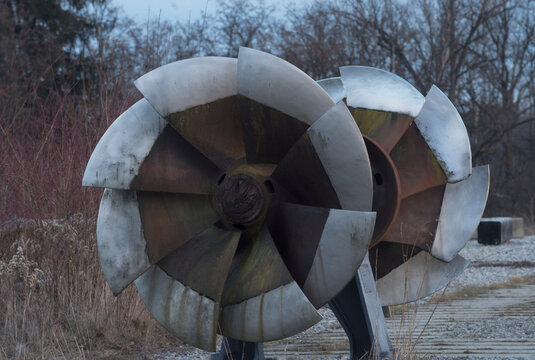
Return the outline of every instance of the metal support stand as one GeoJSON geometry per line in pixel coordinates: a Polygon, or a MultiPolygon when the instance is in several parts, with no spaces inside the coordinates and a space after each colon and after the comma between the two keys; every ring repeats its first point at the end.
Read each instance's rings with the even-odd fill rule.
{"type": "Polygon", "coordinates": [[[342,291],[342,292],[329,302],[329,306],[336,316],[348,336],[350,343],[350,359],[360,359],[364,357],[368,357],[377,358],[383,360],[392,359],[394,355],[394,351],[388,333],[385,320],[380,301],[377,293],[374,279],[368,256],[366,256],[355,277],[342,291]]]}
{"type": "Polygon", "coordinates": [[[211,356],[211,360],[229,360],[233,359],[254,360],[265,360],[263,350],[263,343],[245,342],[225,337],[221,346],[220,352],[211,356]]]}
{"type": "MultiPolygon", "coordinates": [[[[330,307],[344,329],[349,339],[350,345],[350,360],[367,359],[392,360],[394,356],[394,351],[389,337],[381,304],[377,291],[368,256],[367,254],[356,275],[342,291],[342,292],[329,302],[330,307]]],[[[232,339],[224,338],[224,342],[219,353],[212,355],[211,360],[228,360],[232,359],[255,360],[264,360],[263,343],[250,343],[232,339]]]]}

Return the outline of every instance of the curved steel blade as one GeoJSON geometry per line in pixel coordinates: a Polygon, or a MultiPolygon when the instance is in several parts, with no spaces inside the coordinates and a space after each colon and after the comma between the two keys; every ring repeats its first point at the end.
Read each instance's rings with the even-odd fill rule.
{"type": "Polygon", "coordinates": [[[402,198],[406,198],[420,192],[436,186],[446,184],[447,180],[446,176],[439,163],[428,146],[415,125],[411,124],[403,136],[390,152],[390,156],[396,167],[401,183],[401,192],[402,198]]]}
{"type": "Polygon", "coordinates": [[[376,283],[377,289],[382,306],[389,306],[409,303],[426,297],[443,288],[464,271],[469,262],[460,256],[453,258],[451,262],[443,262],[422,251],[380,279],[376,283]]]}
{"type": "Polygon", "coordinates": [[[140,166],[137,174],[130,183],[130,188],[137,190],[181,193],[204,194],[210,194],[221,172],[218,168],[174,130],[171,126],[167,125],[140,166]]]}
{"type": "Polygon", "coordinates": [[[289,284],[293,280],[278,252],[266,224],[259,233],[254,235],[243,233],[224,288],[221,302],[223,306],[238,304],[248,299],[255,297],[284,285],[289,284]]]}
{"type": "Polygon", "coordinates": [[[105,189],[101,200],[97,222],[97,239],[98,253],[105,278],[112,292],[116,296],[133,281],[151,266],[146,250],[146,243],[143,233],[138,207],[136,191],[105,189]]]}
{"type": "Polygon", "coordinates": [[[306,297],[294,281],[287,284],[266,292],[237,304],[223,307],[220,318],[221,333],[225,336],[249,342],[261,342],[277,340],[296,334],[312,326],[322,319],[320,315],[306,297]]]}
{"type": "Polygon", "coordinates": [[[444,171],[449,182],[452,183],[460,181],[466,178],[471,174],[472,168],[471,152],[470,143],[465,125],[455,107],[444,93],[433,84],[425,99],[425,103],[420,113],[414,121],[444,171]]]}
{"type": "Polygon", "coordinates": [[[361,211],[371,211],[372,205],[373,188],[370,163],[363,138],[349,111],[343,102],[339,102],[307,130],[310,140],[328,176],[343,209],[361,211]]]}
{"type": "Polygon", "coordinates": [[[238,93],[265,105],[287,114],[307,124],[312,124],[334,105],[333,101],[328,95],[316,82],[303,72],[293,65],[275,56],[256,50],[244,47],[240,47],[238,58],[238,68],[237,83],[238,93]]]}
{"type": "Polygon", "coordinates": [[[169,255],[158,262],[158,264],[169,276],[199,293],[217,302],[221,301],[220,300],[223,289],[240,237],[240,233],[220,229],[214,226],[206,230],[194,237],[169,255]]]}
{"type": "Polygon", "coordinates": [[[137,88],[162,117],[194,107],[232,96],[237,94],[236,84],[237,60],[233,58],[219,57],[199,57],[178,61],[159,67],[140,77],[134,83],[137,88]]]}
{"type": "Polygon", "coordinates": [[[332,78],[323,79],[316,82],[330,95],[335,103],[342,101],[346,96],[346,91],[343,85],[342,81],[340,77],[334,77],[332,78]]]}
{"type": "Polygon", "coordinates": [[[341,78],[347,94],[347,104],[351,107],[395,112],[409,115],[413,117],[417,116],[421,109],[425,101],[423,95],[404,79],[392,73],[380,69],[363,66],[345,66],[340,68],[341,78]]]}
{"type": "Polygon", "coordinates": [[[170,277],[158,266],[154,265],[135,281],[136,286],[141,298],[153,317],[167,330],[183,341],[201,349],[214,352],[216,348],[216,330],[220,304],[202,295],[170,277]]]}
{"type": "Polygon", "coordinates": [[[489,188],[489,165],[474,168],[471,176],[460,182],[453,184],[447,184],[445,189],[444,198],[441,210],[436,233],[431,251],[432,255],[444,261],[451,261],[465,245],[478,225],[486,205],[489,188]]]}
{"type": "Polygon", "coordinates": [[[141,164],[149,153],[154,143],[166,126],[165,122],[145,99],[141,99],[117,118],[103,135],[89,159],[82,181],[82,186],[104,187],[118,189],[130,189],[130,184],[137,173],[141,164]]]}
{"type": "Polygon", "coordinates": [[[150,261],[154,263],[160,260],[195,236],[213,225],[219,220],[219,216],[212,207],[210,197],[205,195],[179,194],[137,191],[140,215],[144,234],[147,244],[147,251],[150,261]]]}
{"type": "Polygon", "coordinates": [[[354,276],[367,253],[372,237],[376,214],[372,212],[364,212],[330,209],[310,271],[303,287],[303,291],[314,306],[318,309],[325,304],[340,292],[354,276]]]}

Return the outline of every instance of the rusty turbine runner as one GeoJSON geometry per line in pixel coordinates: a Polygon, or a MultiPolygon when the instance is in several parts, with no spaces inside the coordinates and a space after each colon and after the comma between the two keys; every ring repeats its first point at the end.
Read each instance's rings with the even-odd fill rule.
{"type": "Polygon", "coordinates": [[[374,178],[373,211],[377,211],[377,219],[369,255],[374,274],[377,280],[377,290],[383,306],[400,304],[418,300],[442,288],[465,269],[467,261],[458,255],[478,225],[486,204],[489,186],[489,165],[472,168],[471,150],[467,130],[457,110],[444,93],[434,85],[425,97],[408,82],[394,74],[383,70],[362,66],[340,67],[340,77],[317,81],[336,102],[345,101],[365,139],[374,178]]]}
{"type": "Polygon", "coordinates": [[[343,102],[336,103],[316,82],[292,65],[272,55],[241,47],[238,58],[204,57],[180,61],[157,68],[136,80],[135,85],[144,97],[121,115],[108,129],[93,152],[84,174],[83,185],[105,188],[99,211],[97,233],[99,255],[104,274],[115,296],[133,281],[152,316],[169,331],[184,341],[202,349],[214,351],[217,333],[242,341],[263,342],[290,336],[311,326],[321,319],[317,309],[336,296],[353,277],[368,250],[374,229],[375,213],[371,212],[373,189],[371,167],[363,138],[351,114],[343,102]]]}

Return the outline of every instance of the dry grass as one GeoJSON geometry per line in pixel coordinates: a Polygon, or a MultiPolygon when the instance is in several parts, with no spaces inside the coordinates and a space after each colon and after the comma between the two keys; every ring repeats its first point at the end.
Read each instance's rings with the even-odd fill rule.
{"type": "Polygon", "coordinates": [[[429,301],[434,303],[445,302],[462,299],[471,298],[479,296],[484,295],[493,290],[510,288],[514,288],[522,284],[530,283],[535,281],[535,274],[530,276],[520,277],[520,276],[511,278],[509,281],[505,282],[497,283],[484,286],[467,286],[463,288],[456,291],[452,292],[443,293],[434,295],[429,301]]]}
{"type": "Polygon", "coordinates": [[[98,101],[88,105],[81,96],[50,94],[46,97],[39,96],[36,88],[23,99],[11,97],[9,85],[0,88],[0,258],[0,359],[101,358],[115,358],[117,354],[131,354],[179,343],[165,332],[150,318],[133,285],[114,299],[104,280],[97,254],[95,234],[96,217],[101,190],[81,188],[81,179],[89,156],[99,138],[112,121],[135,100],[133,96],[126,94],[118,84],[106,86],[98,101]]]}
{"type": "Polygon", "coordinates": [[[0,262],[0,294],[0,313],[5,314],[0,329],[0,357],[22,359],[47,358],[93,358],[92,353],[102,350],[116,350],[121,353],[135,353],[150,349],[174,344],[175,340],[165,334],[149,316],[134,287],[130,287],[117,298],[113,297],[103,278],[97,256],[95,236],[95,220],[76,215],[67,220],[45,221],[26,221],[2,227],[2,244],[11,243],[7,250],[9,261],[0,262]]]}

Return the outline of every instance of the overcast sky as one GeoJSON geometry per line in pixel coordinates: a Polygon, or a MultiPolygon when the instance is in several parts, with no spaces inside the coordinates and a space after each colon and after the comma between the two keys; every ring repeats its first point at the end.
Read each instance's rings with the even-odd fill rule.
{"type": "MultiPolygon", "coordinates": [[[[202,12],[206,9],[209,14],[213,14],[216,8],[218,0],[130,0],[113,0],[114,4],[123,8],[126,14],[141,22],[147,19],[150,10],[151,16],[161,14],[162,19],[171,21],[176,20],[185,21],[190,18],[193,20],[200,18],[202,12]]],[[[286,4],[290,1],[276,0],[264,0],[268,4],[274,4],[282,8],[282,4],[286,4]]],[[[292,0],[297,4],[302,4],[310,2],[312,0],[292,0]]]]}

